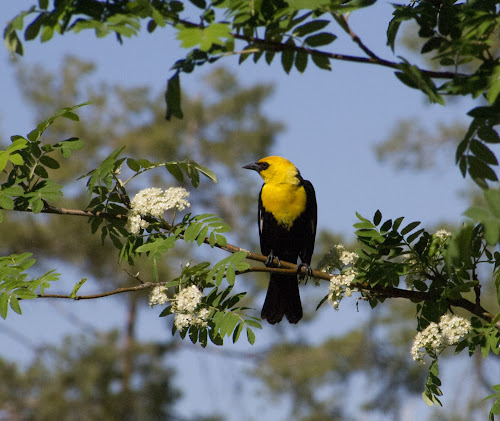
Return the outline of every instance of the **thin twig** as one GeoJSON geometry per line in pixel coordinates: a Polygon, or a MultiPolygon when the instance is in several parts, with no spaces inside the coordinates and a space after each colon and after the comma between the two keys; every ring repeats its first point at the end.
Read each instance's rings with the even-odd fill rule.
{"type": "Polygon", "coordinates": [[[351,28],[346,19],[345,15],[333,15],[334,19],[338,22],[341,27],[361,49],[363,51],[370,57],[375,60],[382,60],[375,53],[364,44],[357,34],[353,32],[351,28]]]}

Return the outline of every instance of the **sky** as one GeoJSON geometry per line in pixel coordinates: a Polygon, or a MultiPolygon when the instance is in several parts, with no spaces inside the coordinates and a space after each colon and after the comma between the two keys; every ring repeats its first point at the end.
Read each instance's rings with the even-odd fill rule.
{"type": "MultiPolygon", "coordinates": [[[[401,84],[391,70],[374,66],[332,61],[332,72],[309,67],[303,75],[294,70],[287,76],[276,59],[271,67],[262,61],[255,65],[249,60],[239,67],[235,56],[222,63],[236,72],[241,83],[270,82],[275,83],[275,92],[264,108],[271,118],[285,123],[287,129],[280,135],[272,153],[287,157],[299,168],[303,176],[314,184],[318,201],[318,227],[341,233],[352,240],[356,212],[370,218],[378,208],[386,218],[405,216],[408,221],[421,220],[427,227],[435,227],[441,222],[462,220],[467,204],[458,194],[465,184],[450,155],[440,160],[436,168],[426,172],[396,171],[389,166],[377,162],[373,149],[375,144],[385,139],[400,119],[418,120],[430,127],[437,123],[454,121],[472,107],[465,100],[450,107],[429,104],[422,94],[401,84]]],[[[152,34],[144,33],[119,45],[112,36],[99,40],[90,33],[56,35],[50,42],[42,44],[37,40],[25,43],[25,56],[17,59],[24,65],[41,64],[48,69],[56,70],[68,53],[98,64],[93,79],[131,86],[147,84],[157,92],[164,89],[171,65],[185,54],[171,31],[157,31],[152,34]]],[[[225,404],[214,399],[222,390],[250,417],[261,413],[279,417],[286,413],[287,402],[270,403],[266,398],[242,399],[235,379],[228,389],[227,380],[233,376],[234,370],[249,369],[248,364],[238,361],[223,365],[216,349],[204,352],[186,343],[181,357],[176,380],[185,394],[178,407],[180,412],[187,415],[198,413],[204,408],[214,412],[224,412],[225,404]],[[199,393],[209,390],[206,398],[199,393]],[[192,407],[195,399],[200,404],[192,407]]],[[[73,332],[75,327],[60,314],[65,311],[81,312],[88,321],[102,327],[120,324],[122,311],[113,311],[113,306],[121,306],[120,301],[104,299],[91,302],[61,303],[44,302],[26,303],[23,316],[10,315],[6,321],[0,321],[0,355],[9,358],[25,354],[27,362],[32,354],[26,345],[1,331],[6,322],[9,329],[21,329],[33,344],[54,342],[64,334],[73,332]]],[[[16,134],[26,134],[35,126],[33,115],[28,109],[15,82],[14,71],[6,48],[0,48],[0,132],[3,138],[16,134]]],[[[385,42],[385,32],[392,10],[390,3],[383,2],[348,18],[355,31],[376,53],[385,58],[394,59],[385,42]]],[[[367,316],[367,311],[357,313],[353,304],[343,305],[340,312],[322,312],[315,323],[317,337],[334,333],[338,335],[367,316]]],[[[139,339],[152,339],[163,327],[155,312],[146,309],[140,312],[139,339]]],[[[18,0],[2,3],[1,27],[20,10],[29,8],[34,0],[18,0]]],[[[206,70],[182,76],[183,88],[194,94],[201,91],[200,77],[206,70]]],[[[339,39],[332,45],[335,52],[363,55],[350,40],[339,39]]],[[[256,349],[264,349],[272,333],[267,324],[262,332],[258,332],[256,349]]],[[[289,336],[307,336],[307,329],[300,326],[287,326],[289,336]]],[[[70,279],[80,279],[66,267],[63,275],[70,279]]],[[[257,397],[259,384],[247,385],[257,397]]],[[[249,345],[239,344],[233,349],[248,350],[249,345]]]]}

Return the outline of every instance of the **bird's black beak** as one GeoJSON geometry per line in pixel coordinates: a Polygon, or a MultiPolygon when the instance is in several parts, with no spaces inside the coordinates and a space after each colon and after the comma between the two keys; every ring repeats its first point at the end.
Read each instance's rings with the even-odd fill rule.
{"type": "Polygon", "coordinates": [[[254,171],[260,172],[261,168],[258,163],[252,163],[244,166],[241,168],[252,170],[256,170],[254,171]]]}

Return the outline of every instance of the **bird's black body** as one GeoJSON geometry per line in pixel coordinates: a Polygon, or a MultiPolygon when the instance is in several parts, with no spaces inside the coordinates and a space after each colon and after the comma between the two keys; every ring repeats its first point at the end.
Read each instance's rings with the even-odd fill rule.
{"type": "MultiPolygon", "coordinates": [[[[309,267],[314,249],[317,217],[317,208],[314,188],[309,181],[303,180],[297,169],[287,160],[277,157],[269,157],[262,160],[257,163],[244,167],[256,170],[261,174],[265,182],[259,195],[258,217],[261,251],[265,256],[276,257],[280,260],[295,263],[300,259],[300,263],[309,267]]],[[[302,309],[298,286],[298,278],[297,274],[287,275],[272,273],[261,314],[261,318],[272,324],[280,322],[285,315],[291,324],[296,323],[302,318],[302,309]]]]}

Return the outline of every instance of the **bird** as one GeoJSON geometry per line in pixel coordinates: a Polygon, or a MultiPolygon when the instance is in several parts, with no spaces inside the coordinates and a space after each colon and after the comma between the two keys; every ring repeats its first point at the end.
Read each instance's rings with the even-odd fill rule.
{"type": "Polygon", "coordinates": [[[266,320],[271,324],[279,323],[285,315],[289,323],[297,324],[303,315],[298,285],[298,275],[305,266],[309,276],[311,271],[310,266],[311,260],[314,250],[317,222],[317,207],[315,191],[311,182],[303,179],[299,171],[291,161],[279,156],[269,156],[247,165],[242,168],[257,171],[264,181],[259,194],[258,211],[258,221],[261,253],[267,257],[266,266],[271,266],[276,257],[279,265],[280,260],[295,263],[300,260],[297,274],[287,274],[271,273],[266,296],[261,313],[261,319],[266,320]]]}

